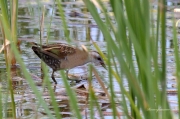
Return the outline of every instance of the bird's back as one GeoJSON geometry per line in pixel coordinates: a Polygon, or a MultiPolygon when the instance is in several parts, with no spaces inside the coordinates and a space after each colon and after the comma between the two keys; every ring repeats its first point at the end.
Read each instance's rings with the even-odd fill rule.
{"type": "Polygon", "coordinates": [[[54,70],[66,69],[70,69],[74,67],[82,65],[88,62],[88,52],[84,50],[82,50],[76,47],[69,46],[68,44],[58,43],[54,44],[44,45],[41,46],[35,43],[34,44],[32,47],[33,50],[38,56],[40,58],[49,66],[54,70]]]}

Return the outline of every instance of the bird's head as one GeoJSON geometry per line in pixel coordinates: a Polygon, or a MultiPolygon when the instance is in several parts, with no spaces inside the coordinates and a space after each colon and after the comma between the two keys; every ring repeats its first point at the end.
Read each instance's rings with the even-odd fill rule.
{"type": "Polygon", "coordinates": [[[30,42],[28,43],[32,46],[32,50],[35,51],[40,50],[40,45],[36,43],[32,42],[30,42]]]}
{"type": "Polygon", "coordinates": [[[96,51],[92,51],[88,54],[90,54],[90,58],[93,63],[95,63],[95,65],[100,65],[104,67],[106,69],[107,69],[105,64],[102,58],[98,52],[96,51]]]}

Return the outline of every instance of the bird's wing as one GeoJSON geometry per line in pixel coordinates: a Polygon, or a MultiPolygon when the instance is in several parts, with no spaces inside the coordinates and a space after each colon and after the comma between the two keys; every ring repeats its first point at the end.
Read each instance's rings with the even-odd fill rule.
{"type": "Polygon", "coordinates": [[[47,53],[51,54],[56,55],[57,58],[58,56],[58,59],[67,59],[65,58],[69,55],[73,55],[72,54],[76,53],[76,49],[75,48],[70,46],[66,44],[59,43],[57,44],[51,44],[46,46],[44,45],[43,44],[42,48],[45,53],[47,53]]]}

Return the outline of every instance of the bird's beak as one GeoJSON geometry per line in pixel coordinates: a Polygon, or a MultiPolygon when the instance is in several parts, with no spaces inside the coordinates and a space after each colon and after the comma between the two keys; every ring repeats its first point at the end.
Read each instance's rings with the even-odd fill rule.
{"type": "Polygon", "coordinates": [[[106,66],[104,62],[101,62],[101,65],[107,70],[106,66]]]}

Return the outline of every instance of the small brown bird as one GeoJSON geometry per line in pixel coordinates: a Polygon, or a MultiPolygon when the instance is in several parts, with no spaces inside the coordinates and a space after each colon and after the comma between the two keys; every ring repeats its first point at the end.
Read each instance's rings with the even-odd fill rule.
{"type": "Polygon", "coordinates": [[[106,68],[105,64],[103,60],[99,54],[99,53],[95,51],[91,51],[89,52],[86,50],[82,48],[82,51],[80,48],[69,46],[71,45],[60,43],[44,45],[40,45],[33,42],[32,48],[36,55],[45,62],[48,66],[52,68],[53,71],[51,77],[53,81],[57,84],[57,82],[54,77],[54,72],[58,70],[67,70],[66,73],[67,76],[68,74],[68,69],[71,69],[77,66],[80,66],[85,64],[89,62],[93,62],[98,65],[99,64],[106,68]]]}

